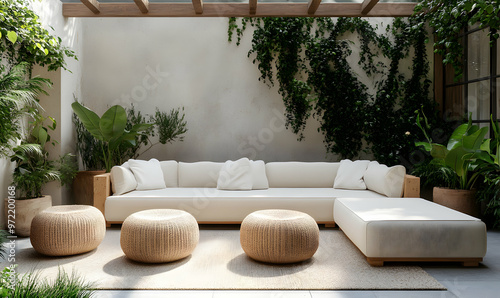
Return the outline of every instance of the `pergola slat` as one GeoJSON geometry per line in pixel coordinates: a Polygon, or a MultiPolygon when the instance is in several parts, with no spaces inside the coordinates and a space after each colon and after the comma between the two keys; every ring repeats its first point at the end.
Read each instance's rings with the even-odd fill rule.
{"type": "Polygon", "coordinates": [[[99,14],[100,12],[100,3],[96,0],[81,0],[82,4],[86,6],[93,14],[99,14]]]}
{"type": "Polygon", "coordinates": [[[362,4],[361,13],[361,14],[365,15],[370,12],[379,1],[380,0],[364,0],[362,4]]]}
{"type": "Polygon", "coordinates": [[[138,10],[135,3],[100,3],[99,9],[100,13],[96,15],[81,3],[63,3],[63,16],[68,17],[177,17],[306,17],[310,16],[319,17],[392,17],[406,17],[412,15],[416,3],[379,3],[372,8],[367,14],[361,14],[362,3],[324,3],[318,7],[314,15],[308,14],[308,3],[260,3],[257,14],[250,14],[249,5],[246,3],[205,3],[203,7],[203,14],[196,13],[191,3],[158,3],[149,3],[149,12],[144,14],[138,10]]]}
{"type": "Polygon", "coordinates": [[[203,14],[204,9],[204,5],[203,0],[192,0],[192,2],[194,9],[195,13],[199,15],[199,14],[203,14]]]}
{"type": "Polygon", "coordinates": [[[321,2],[321,0],[309,0],[308,7],[308,14],[315,14],[321,2]]]}
{"type": "Polygon", "coordinates": [[[256,14],[257,6],[257,0],[249,0],[249,12],[251,15],[255,15],[256,14]]]}
{"type": "Polygon", "coordinates": [[[148,5],[149,7],[149,1],[147,0],[134,0],[135,3],[141,12],[145,14],[146,12],[147,14],[149,10],[148,5]]]}

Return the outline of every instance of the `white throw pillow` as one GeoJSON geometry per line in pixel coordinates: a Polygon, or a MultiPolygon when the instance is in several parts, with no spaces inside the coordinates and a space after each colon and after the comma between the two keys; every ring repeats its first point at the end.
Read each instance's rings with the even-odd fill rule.
{"type": "Polygon", "coordinates": [[[251,190],[253,185],[253,180],[252,172],[250,166],[250,162],[248,158],[243,158],[236,161],[231,161],[229,160],[225,162],[220,171],[217,183],[217,188],[221,190],[251,190]]]}
{"type": "Polygon", "coordinates": [[[114,166],[110,172],[110,177],[112,185],[112,191],[114,195],[119,195],[135,190],[137,186],[137,182],[133,174],[130,170],[123,166],[114,166]]]}
{"type": "Polygon", "coordinates": [[[385,165],[380,164],[375,161],[371,161],[364,175],[364,179],[367,189],[371,190],[384,195],[388,197],[401,197],[403,192],[404,178],[406,174],[406,170],[404,166],[398,165],[392,167],[388,167],[385,165]]]}
{"type": "Polygon", "coordinates": [[[131,159],[128,161],[131,171],[133,172],[134,176],[137,181],[137,190],[144,190],[161,189],[166,187],[160,163],[157,159],[150,159],[149,161],[139,160],[135,160],[131,159]]]}
{"type": "Polygon", "coordinates": [[[363,179],[364,174],[370,161],[366,160],[360,160],[352,161],[347,159],[341,161],[337,174],[334,181],[334,188],[358,190],[367,189],[363,179]]]}
{"type": "Polygon", "coordinates": [[[265,163],[261,160],[253,161],[254,160],[250,161],[250,165],[252,176],[252,180],[253,184],[252,189],[256,190],[263,189],[268,189],[269,187],[269,183],[267,178],[266,171],[265,163]]]}

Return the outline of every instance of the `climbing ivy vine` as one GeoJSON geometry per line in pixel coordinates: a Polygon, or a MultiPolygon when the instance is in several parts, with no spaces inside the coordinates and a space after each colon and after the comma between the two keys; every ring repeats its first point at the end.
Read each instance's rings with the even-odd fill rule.
{"type": "Polygon", "coordinates": [[[425,50],[426,31],[412,21],[397,19],[387,27],[387,34],[377,34],[377,28],[362,18],[338,18],[336,22],[329,18],[230,18],[228,32],[229,42],[236,35],[238,46],[248,25],[254,28],[251,48],[248,53],[260,71],[262,80],[272,86],[276,80],[286,108],[287,127],[297,134],[299,141],[303,139],[303,131],[310,116],[316,117],[320,123],[319,131],[323,134],[327,152],[337,154],[342,158],[355,158],[364,150],[370,151],[376,159],[387,164],[401,164],[401,157],[407,158],[415,148],[413,143],[419,136],[414,127],[416,110],[424,109],[429,115],[435,115],[433,125],[439,126],[439,118],[435,112],[433,101],[427,96],[430,85],[427,75],[429,68],[425,50]],[[351,46],[359,39],[358,63],[375,88],[375,94],[370,94],[367,83],[362,81],[361,76],[353,71],[348,59],[353,53],[351,46]],[[405,77],[400,71],[400,61],[413,52],[412,76],[405,77]]]}

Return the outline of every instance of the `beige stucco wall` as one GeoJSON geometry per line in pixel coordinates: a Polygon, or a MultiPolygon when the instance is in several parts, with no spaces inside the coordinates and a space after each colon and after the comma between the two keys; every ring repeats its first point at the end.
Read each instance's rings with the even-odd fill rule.
{"type": "MultiPolygon", "coordinates": [[[[317,130],[319,124],[314,118],[309,120],[304,141],[298,143],[296,135],[283,128],[283,116],[284,106],[277,87],[270,88],[257,80],[260,76],[257,66],[252,63],[253,57],[248,58],[247,53],[251,45],[251,26],[247,30],[240,46],[227,41],[228,18],[88,18],[83,20],[84,37],[82,87],[82,102],[101,114],[111,105],[118,104],[125,106],[132,104],[143,113],[153,113],[156,107],[164,111],[184,105],[188,130],[184,141],[164,146],[159,144],[141,158],[174,159],[184,161],[210,160],[223,161],[244,156],[269,161],[301,160],[308,161],[338,160],[337,156],[326,154],[322,136],[317,130]]],[[[369,20],[377,24],[384,25],[390,22],[390,17],[369,20]]],[[[354,71],[359,70],[357,63],[359,56],[355,54],[350,58],[354,71]]],[[[359,71],[361,79],[370,87],[372,82],[359,71]]],[[[411,59],[401,69],[407,69],[411,59]]],[[[379,30],[384,33],[385,27],[381,26],[379,30]]]]}

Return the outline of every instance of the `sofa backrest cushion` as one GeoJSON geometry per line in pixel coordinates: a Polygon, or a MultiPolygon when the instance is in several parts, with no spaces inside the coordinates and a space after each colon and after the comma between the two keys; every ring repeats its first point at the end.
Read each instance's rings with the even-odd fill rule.
{"type": "Polygon", "coordinates": [[[119,195],[135,190],[137,186],[137,182],[134,175],[131,171],[129,167],[127,168],[128,164],[125,166],[115,166],[111,169],[110,173],[110,177],[113,195],[119,195]]]}
{"type": "Polygon", "coordinates": [[[363,178],[367,188],[368,189],[384,195],[388,197],[402,197],[403,194],[404,180],[406,174],[406,170],[404,166],[399,165],[388,167],[373,160],[368,166],[363,178]]]}
{"type": "Polygon", "coordinates": [[[340,163],[336,162],[271,162],[266,164],[266,172],[270,188],[332,188],[340,163]]]}
{"type": "Polygon", "coordinates": [[[163,177],[167,188],[172,187],[178,187],[178,162],[173,160],[168,160],[170,161],[160,161],[160,166],[163,173],[163,177]]]}
{"type": "Polygon", "coordinates": [[[178,179],[179,187],[211,187],[213,188],[217,187],[217,182],[219,175],[219,173],[224,163],[216,162],[200,161],[202,162],[195,162],[191,163],[181,162],[178,163],[178,179]]]}
{"type": "Polygon", "coordinates": [[[251,160],[250,163],[251,170],[253,178],[253,184],[252,189],[257,190],[267,189],[269,188],[269,184],[266,172],[266,166],[263,160],[257,160],[255,161],[251,160]]]}

